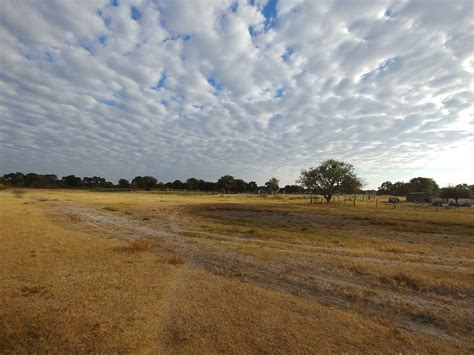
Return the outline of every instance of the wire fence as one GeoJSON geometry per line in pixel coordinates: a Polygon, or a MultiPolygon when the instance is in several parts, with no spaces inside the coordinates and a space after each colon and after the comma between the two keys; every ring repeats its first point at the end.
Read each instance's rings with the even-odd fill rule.
{"type": "MultiPolygon", "coordinates": [[[[328,205],[337,206],[346,206],[361,207],[385,210],[387,209],[400,210],[426,211],[431,212],[437,212],[444,211],[464,213],[470,213],[474,215],[474,207],[468,207],[445,205],[422,203],[406,202],[403,198],[399,198],[399,202],[394,203],[389,201],[389,196],[347,195],[334,195],[328,205]]],[[[315,195],[308,195],[304,198],[311,204],[319,204],[323,205],[327,203],[323,196],[315,195]]]]}

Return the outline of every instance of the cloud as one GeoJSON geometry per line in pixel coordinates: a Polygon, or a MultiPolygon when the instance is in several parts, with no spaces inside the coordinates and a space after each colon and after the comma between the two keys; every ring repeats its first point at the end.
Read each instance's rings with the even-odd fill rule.
{"type": "Polygon", "coordinates": [[[102,175],[114,179],[148,173],[166,181],[193,176],[212,180],[225,173],[262,182],[273,174],[286,183],[293,183],[301,168],[315,165],[329,157],[351,161],[374,188],[385,179],[404,178],[406,174],[439,176],[443,183],[472,179],[474,169],[466,164],[461,151],[472,151],[474,146],[473,95],[473,51],[474,13],[469,1],[440,2],[435,6],[423,1],[400,2],[384,1],[245,1],[200,0],[196,1],[83,1],[78,2],[17,0],[4,2],[0,19],[0,173],[17,170],[85,175],[102,175]]]}

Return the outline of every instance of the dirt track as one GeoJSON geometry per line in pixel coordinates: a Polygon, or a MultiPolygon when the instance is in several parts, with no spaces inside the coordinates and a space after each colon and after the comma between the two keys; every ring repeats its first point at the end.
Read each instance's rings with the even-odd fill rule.
{"type": "MultiPolygon", "coordinates": [[[[72,223],[67,228],[83,228],[102,232],[116,238],[136,239],[147,238],[156,242],[156,253],[177,253],[189,267],[203,268],[209,272],[230,278],[235,278],[267,288],[304,297],[324,305],[350,311],[368,319],[375,319],[388,324],[393,323],[406,330],[443,338],[454,343],[469,343],[473,317],[473,290],[462,298],[455,294],[430,294],[414,288],[395,289],[382,279],[370,274],[366,274],[350,265],[358,261],[384,266],[411,263],[423,268],[469,270],[466,260],[429,255],[423,256],[417,255],[367,252],[359,254],[343,247],[324,248],[305,243],[296,244],[255,238],[204,233],[189,228],[188,219],[197,217],[176,212],[159,214],[160,226],[139,216],[131,216],[115,211],[69,202],[50,201],[43,204],[52,219],[56,215],[66,215],[72,223]],[[446,318],[459,320],[455,333],[447,334],[444,322],[446,318]],[[273,256],[268,260],[247,251],[257,247],[261,253],[267,252],[273,256]]],[[[169,293],[169,314],[173,313],[173,301],[188,282],[185,267],[177,275],[175,285],[169,293]]],[[[318,215],[314,219],[322,219],[326,216],[318,215]]],[[[268,219],[279,217],[269,214],[268,219]]]]}

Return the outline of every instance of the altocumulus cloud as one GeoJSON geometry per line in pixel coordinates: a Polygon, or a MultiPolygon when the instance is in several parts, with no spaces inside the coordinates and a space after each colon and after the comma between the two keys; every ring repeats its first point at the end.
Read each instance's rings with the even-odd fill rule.
{"type": "Polygon", "coordinates": [[[386,178],[400,179],[429,174],[445,183],[472,178],[474,172],[465,155],[474,154],[473,89],[474,55],[473,51],[474,11],[471,1],[317,1],[285,0],[225,1],[220,0],[80,1],[49,0],[45,1],[8,0],[2,2],[0,16],[0,169],[3,174],[15,170],[85,175],[100,174],[112,179],[150,173],[162,180],[194,176],[211,179],[225,173],[261,181],[271,175],[279,176],[286,183],[292,183],[301,169],[332,157],[352,162],[373,187],[386,178]]]}

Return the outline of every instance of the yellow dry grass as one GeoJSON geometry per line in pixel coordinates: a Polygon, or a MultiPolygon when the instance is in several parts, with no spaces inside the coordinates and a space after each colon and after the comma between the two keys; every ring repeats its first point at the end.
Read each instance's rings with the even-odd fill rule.
{"type": "Polygon", "coordinates": [[[316,353],[341,352],[396,353],[401,352],[472,353],[474,347],[471,337],[474,326],[473,294],[474,214],[466,211],[446,211],[374,209],[368,202],[357,205],[308,205],[306,200],[296,196],[269,197],[186,194],[128,193],[45,190],[2,190],[0,197],[0,352],[28,352],[253,353],[316,353]]]}

